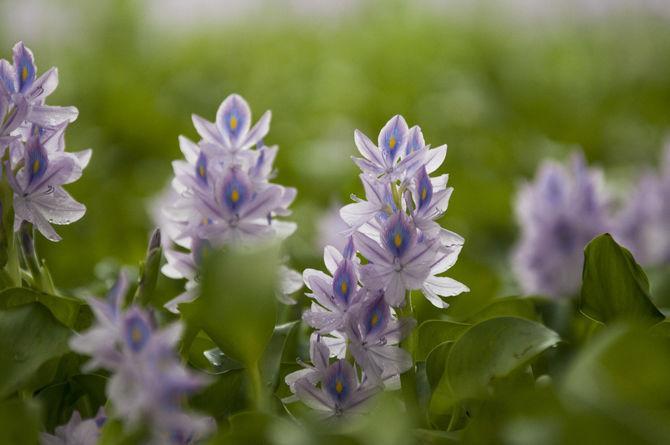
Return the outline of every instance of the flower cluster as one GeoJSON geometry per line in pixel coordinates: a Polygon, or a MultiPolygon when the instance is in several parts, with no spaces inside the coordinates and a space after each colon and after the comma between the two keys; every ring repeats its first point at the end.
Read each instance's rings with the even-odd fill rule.
{"type": "Polygon", "coordinates": [[[87,300],[96,318],[96,323],[87,331],[73,338],[69,344],[74,351],[91,356],[91,360],[84,366],[88,371],[100,368],[110,371],[112,375],[107,385],[107,394],[113,410],[112,414],[123,421],[129,429],[147,428],[153,443],[190,444],[210,431],[211,423],[209,419],[185,412],[182,408],[182,400],[199,389],[207,382],[203,377],[191,373],[182,365],[174,350],[183,329],[179,322],[157,330],[150,313],[137,307],[122,308],[128,284],[123,273],[104,301],[93,297],[87,300]]]}
{"type": "Polygon", "coordinates": [[[13,47],[13,62],[0,59],[0,154],[4,171],[13,192],[13,205],[15,217],[14,228],[16,232],[23,221],[31,222],[48,240],[59,241],[60,237],[50,224],[68,224],[79,219],[84,215],[86,208],[71,197],[62,187],[79,179],[91,156],[91,150],[86,150],[76,153],[64,152],[64,136],[67,125],[77,119],[78,111],[73,107],[46,106],[45,101],[58,85],[58,72],[54,67],[38,77],[32,52],[21,41],[13,47]]]}
{"type": "MultiPolygon", "coordinates": [[[[252,128],[250,107],[241,96],[234,94],[227,97],[218,109],[214,123],[193,114],[193,123],[201,138],[197,144],[182,136],[179,140],[184,160],[173,161],[174,175],[170,191],[163,200],[160,224],[168,242],[165,253],[168,262],[162,270],[167,277],[188,279],[187,292],[168,304],[167,308],[175,311],[178,303],[192,299],[200,263],[207,249],[232,243],[245,244],[270,239],[282,239],[293,233],[296,224],[276,219],[291,214],[288,208],[296,196],[296,189],[278,185],[270,182],[276,174],[273,165],[278,150],[277,146],[265,146],[262,141],[269,130],[271,114],[268,110],[252,128]]],[[[284,279],[288,283],[286,293],[296,292],[294,280],[284,279]]]]}
{"type": "Polygon", "coordinates": [[[40,445],[96,445],[100,437],[102,426],[106,423],[107,417],[102,406],[95,417],[87,420],[82,420],[80,413],[78,411],[74,411],[68,423],[62,426],[57,427],[54,435],[43,433],[40,434],[40,445]]]}
{"type": "Polygon", "coordinates": [[[447,149],[445,145],[432,149],[426,145],[419,126],[409,128],[402,116],[394,116],[381,130],[376,145],[360,131],[355,132],[355,143],[363,157],[353,159],[363,172],[360,176],[365,192],[365,199],[353,197],[356,202],[343,207],[339,213],[349,228],[345,231],[350,240],[341,251],[331,246],[324,248],[324,261],[329,274],[308,268],[303,274],[305,283],[311,291],[308,295],[313,301],[311,308],[303,314],[303,320],[317,331],[311,338],[311,358],[313,365],[286,377],[287,383],[298,399],[328,416],[357,411],[366,399],[384,387],[397,384],[398,376],[413,366],[411,355],[399,345],[416,323],[411,317],[399,317],[397,310],[411,305],[407,298],[411,291],[420,291],[434,305],[443,309],[448,304],[442,299],[469,290],[463,284],[441,275],[455,263],[464,241],[462,237],[441,227],[436,221],[445,214],[453,189],[447,186],[448,175],[430,177],[444,161],[447,149]],[[354,357],[355,366],[347,361],[346,357],[354,357]],[[367,260],[363,265],[357,253],[367,260]],[[337,360],[330,364],[330,356],[335,356],[337,360]]]}
{"type": "Polygon", "coordinates": [[[615,217],[614,224],[614,233],[618,241],[631,250],[637,261],[645,265],[655,265],[666,264],[670,262],[670,239],[667,235],[670,224],[670,143],[665,149],[659,173],[649,172],[642,176],[630,195],[626,200],[626,204],[615,217]]]}
{"type": "Polygon", "coordinates": [[[604,192],[603,176],[600,170],[588,169],[582,153],[574,153],[568,168],[554,161],[546,161],[540,166],[535,182],[523,185],[516,198],[516,213],[521,229],[521,238],[515,250],[513,267],[524,292],[528,294],[538,294],[556,297],[572,295],[579,289],[583,263],[583,249],[592,238],[608,230],[611,223],[607,212],[608,200],[604,192]]]}

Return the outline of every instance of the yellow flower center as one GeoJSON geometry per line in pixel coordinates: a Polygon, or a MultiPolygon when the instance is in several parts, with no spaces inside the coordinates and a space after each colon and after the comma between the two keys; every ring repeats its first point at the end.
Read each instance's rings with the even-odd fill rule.
{"type": "Polygon", "coordinates": [[[389,140],[389,145],[391,149],[394,149],[397,142],[395,138],[395,137],[392,136],[389,140]]]}
{"type": "Polygon", "coordinates": [[[402,235],[401,237],[400,233],[396,233],[395,237],[394,238],[394,243],[397,248],[399,248],[402,244],[402,235]]]}
{"type": "Polygon", "coordinates": [[[21,73],[21,77],[22,81],[25,81],[27,79],[28,75],[28,69],[25,65],[22,69],[21,73]]]}
{"type": "Polygon", "coordinates": [[[205,177],[205,167],[201,165],[198,169],[199,176],[203,178],[205,177]]]}
{"type": "Polygon", "coordinates": [[[132,331],[131,332],[131,338],[134,343],[137,343],[141,341],[142,339],[142,333],[138,327],[133,327],[132,331]]]}
{"type": "Polygon", "coordinates": [[[424,200],[426,199],[427,193],[427,188],[425,187],[423,187],[421,191],[421,199],[424,200]]]}
{"type": "Polygon", "coordinates": [[[238,123],[238,121],[236,117],[235,116],[231,116],[230,119],[230,126],[232,130],[236,130],[238,123]]]}
{"type": "Polygon", "coordinates": [[[343,392],[344,388],[344,387],[341,381],[339,380],[336,381],[335,389],[338,394],[340,394],[343,392]]]}
{"type": "Polygon", "coordinates": [[[237,203],[238,202],[240,197],[239,193],[237,189],[233,189],[231,193],[231,199],[233,203],[237,203]]]}
{"type": "Polygon", "coordinates": [[[39,170],[41,165],[39,159],[35,159],[33,163],[32,168],[33,174],[37,173],[39,170]]]}
{"type": "Polygon", "coordinates": [[[370,322],[373,327],[378,323],[379,319],[379,318],[378,314],[374,313],[372,317],[370,322]]]}
{"type": "Polygon", "coordinates": [[[346,281],[342,281],[340,288],[342,294],[346,294],[348,289],[348,287],[346,281]]]}

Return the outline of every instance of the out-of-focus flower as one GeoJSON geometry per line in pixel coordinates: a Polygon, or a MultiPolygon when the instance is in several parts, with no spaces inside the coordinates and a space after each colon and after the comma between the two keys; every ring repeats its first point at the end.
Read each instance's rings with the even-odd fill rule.
{"type": "Polygon", "coordinates": [[[137,307],[122,310],[122,302],[127,289],[127,281],[123,274],[104,302],[91,298],[89,302],[96,318],[94,325],[87,331],[71,340],[70,345],[75,352],[92,355],[92,360],[86,365],[87,369],[104,368],[112,373],[107,386],[107,394],[112,406],[112,414],[122,420],[130,428],[147,427],[154,443],[190,443],[191,439],[207,434],[212,428],[211,420],[182,410],[182,400],[198,390],[207,383],[207,379],[186,369],[182,364],[174,349],[181,336],[182,326],[179,322],[157,330],[149,313],[137,307]]]}
{"type": "Polygon", "coordinates": [[[589,169],[582,154],[574,153],[567,167],[553,161],[546,161],[541,165],[534,181],[523,185],[516,198],[516,215],[521,228],[521,237],[514,253],[514,271],[525,294],[539,294],[554,297],[568,296],[574,294],[580,286],[583,261],[583,249],[590,240],[609,229],[607,210],[607,201],[604,191],[602,172],[596,169],[589,169]]]}
{"type": "Polygon", "coordinates": [[[68,423],[56,428],[53,435],[46,433],[40,433],[40,445],[93,445],[97,444],[101,433],[101,429],[107,419],[104,409],[105,408],[101,407],[95,417],[87,420],[82,420],[80,413],[78,411],[74,411],[68,423]]]}
{"type": "Polygon", "coordinates": [[[626,199],[625,204],[615,217],[614,228],[615,237],[626,247],[631,250],[637,261],[645,265],[660,265],[670,263],[670,237],[667,230],[670,226],[670,142],[665,148],[660,170],[659,172],[648,172],[644,174],[626,199]]]}
{"type": "Polygon", "coordinates": [[[345,234],[350,228],[348,224],[344,221],[340,215],[340,205],[333,204],[318,218],[316,226],[317,231],[316,244],[319,250],[323,250],[327,246],[332,246],[342,252],[347,242],[347,238],[345,234]]]}

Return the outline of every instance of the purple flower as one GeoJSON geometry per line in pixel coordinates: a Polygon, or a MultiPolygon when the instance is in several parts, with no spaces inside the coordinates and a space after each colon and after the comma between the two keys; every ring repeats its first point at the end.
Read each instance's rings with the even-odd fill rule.
{"type": "Polygon", "coordinates": [[[340,211],[340,216],[350,227],[349,233],[354,231],[371,222],[376,218],[385,218],[387,214],[393,212],[396,208],[391,189],[389,184],[377,181],[375,178],[362,174],[360,178],[365,191],[366,200],[362,200],[354,195],[351,196],[356,202],[343,206],[340,211]]]}
{"type": "Polygon", "coordinates": [[[14,203],[15,217],[14,230],[17,231],[22,221],[31,222],[48,240],[59,241],[60,237],[50,224],[69,224],[81,218],[86,210],[85,206],[74,200],[61,186],[76,181],[81,175],[82,169],[81,164],[75,157],[56,153],[49,154],[38,136],[33,136],[26,143],[22,166],[15,175],[9,162],[5,164],[8,180],[14,192],[14,203]]]}
{"type": "Polygon", "coordinates": [[[435,221],[443,216],[447,209],[451,195],[453,191],[452,187],[446,187],[446,180],[443,187],[434,185],[425,168],[423,167],[418,170],[411,192],[413,200],[413,206],[414,210],[411,214],[413,221],[417,228],[426,234],[433,236],[439,232],[441,228],[435,221]]]}
{"type": "Polygon", "coordinates": [[[462,248],[462,238],[459,245],[457,239],[453,245],[446,245],[439,249],[435,262],[431,265],[429,275],[425,280],[421,289],[425,297],[435,306],[439,308],[445,308],[449,306],[442,298],[458,295],[464,292],[469,292],[469,288],[463,284],[449,277],[439,275],[445,272],[454,265],[462,248]]]}
{"type": "Polygon", "coordinates": [[[380,388],[376,386],[360,383],[354,367],[345,360],[340,359],[328,366],[324,373],[323,378],[317,387],[307,378],[298,379],[294,385],[295,394],[299,400],[319,412],[325,418],[336,417],[364,412],[366,403],[373,396],[379,392],[380,388]]]}
{"type": "MultiPolygon", "coordinates": [[[[19,138],[19,135],[15,132],[24,122],[28,112],[28,103],[21,97],[14,98],[4,89],[0,87],[0,147],[3,154],[7,144],[19,138]]],[[[0,61],[0,70],[2,67],[2,61],[0,61]]]]}
{"type": "Polygon", "coordinates": [[[333,203],[329,208],[322,213],[317,222],[317,235],[315,241],[316,247],[321,250],[330,245],[341,251],[343,250],[348,240],[344,233],[349,231],[350,227],[340,216],[340,205],[333,203]]]}
{"type": "Polygon", "coordinates": [[[56,68],[52,68],[38,78],[32,52],[24,46],[23,42],[18,42],[13,49],[13,65],[5,60],[0,60],[0,90],[4,90],[1,95],[9,96],[18,108],[23,106],[22,101],[27,105],[25,120],[29,123],[42,127],[53,128],[64,123],[75,121],[79,113],[75,107],[62,107],[45,105],[45,99],[54,91],[58,84],[58,73],[56,68]]]}
{"type": "MultiPolygon", "coordinates": [[[[308,365],[301,361],[299,362],[304,368],[286,375],[285,380],[291,391],[295,394],[295,383],[303,378],[308,380],[311,384],[315,385],[324,379],[329,365],[330,350],[319,334],[312,334],[310,341],[310,358],[312,365],[308,365]]],[[[289,401],[294,401],[292,397],[289,401]]]]}
{"type": "MultiPolygon", "coordinates": [[[[168,262],[162,270],[165,275],[174,278],[187,278],[189,283],[187,291],[168,304],[171,311],[176,311],[178,303],[192,299],[195,279],[200,266],[198,248],[205,245],[217,248],[230,244],[250,244],[271,239],[283,239],[295,232],[296,224],[280,219],[291,214],[289,207],[296,196],[296,190],[271,183],[275,173],[273,164],[278,148],[264,146],[261,140],[269,130],[270,112],[266,112],[255,126],[251,127],[251,112],[246,102],[239,95],[231,95],[224,100],[217,113],[216,123],[212,123],[194,115],[193,122],[202,139],[196,143],[184,137],[179,137],[180,147],[185,159],[173,162],[174,177],[171,183],[173,193],[164,195],[161,201],[162,214],[156,219],[166,237],[165,251],[168,262]]],[[[281,276],[281,286],[277,293],[279,300],[288,304],[295,302],[287,296],[298,289],[294,275],[286,269],[281,276]]]]}
{"type": "Polygon", "coordinates": [[[113,373],[107,384],[107,394],[113,408],[113,415],[121,419],[132,429],[144,423],[158,443],[190,443],[182,439],[202,436],[211,430],[211,422],[205,418],[182,411],[182,400],[198,390],[209,381],[204,376],[196,375],[184,367],[173,349],[181,337],[182,327],[180,323],[174,323],[161,329],[156,329],[154,320],[147,311],[132,306],[125,310],[121,310],[123,297],[127,290],[127,281],[123,273],[105,301],[92,298],[88,300],[96,319],[94,324],[88,331],[70,340],[70,346],[74,351],[92,356],[91,361],[85,365],[87,369],[105,368],[113,373]]]}
{"type": "Polygon", "coordinates": [[[645,265],[662,265],[670,262],[670,239],[667,235],[670,222],[670,142],[665,149],[660,172],[648,172],[643,175],[631,193],[626,198],[625,204],[615,217],[614,226],[614,234],[618,241],[631,250],[637,261],[645,265]]]}
{"type": "Polygon", "coordinates": [[[521,238],[514,252],[514,271],[524,292],[528,294],[540,294],[556,297],[573,295],[579,288],[583,262],[583,249],[592,238],[608,230],[607,202],[603,192],[601,171],[587,168],[582,153],[574,153],[569,167],[550,161],[545,161],[541,166],[534,182],[523,185],[516,198],[516,215],[521,228],[521,238]]]}
{"type": "Polygon", "coordinates": [[[397,319],[393,318],[391,308],[385,300],[383,291],[377,291],[369,295],[358,314],[358,318],[352,319],[349,331],[350,350],[357,363],[361,366],[367,377],[376,381],[382,381],[403,373],[412,367],[413,361],[410,354],[399,347],[400,341],[406,337],[416,324],[415,320],[409,318],[397,319]]]}
{"type": "Polygon", "coordinates": [[[244,151],[260,142],[268,134],[272,112],[267,111],[253,127],[251,127],[251,111],[246,101],[240,95],[232,94],[224,100],[217,111],[215,124],[193,114],[193,124],[205,143],[212,144],[221,148],[225,153],[224,157],[229,160],[238,161],[245,156],[244,151]]]}
{"type": "Polygon", "coordinates": [[[370,263],[362,267],[362,280],[366,287],[385,290],[385,299],[391,306],[398,307],[404,304],[406,291],[410,290],[421,289],[426,279],[429,275],[437,253],[435,241],[423,238],[404,213],[396,212],[384,224],[380,233],[381,244],[360,232],[355,234],[356,245],[362,254],[370,263]]]}
{"type": "Polygon", "coordinates": [[[40,433],[40,445],[93,445],[97,444],[101,434],[101,430],[107,419],[104,409],[102,406],[95,417],[87,420],[82,420],[80,413],[75,410],[67,424],[57,427],[53,435],[46,433],[40,433]]]}
{"type": "Polygon", "coordinates": [[[303,315],[303,320],[321,333],[327,333],[344,327],[347,322],[350,312],[357,306],[362,295],[358,285],[358,265],[354,259],[353,239],[350,240],[342,253],[330,245],[324,249],[324,261],[332,277],[320,271],[307,269],[302,273],[306,285],[312,292],[306,295],[315,301],[309,309],[303,315]]]}

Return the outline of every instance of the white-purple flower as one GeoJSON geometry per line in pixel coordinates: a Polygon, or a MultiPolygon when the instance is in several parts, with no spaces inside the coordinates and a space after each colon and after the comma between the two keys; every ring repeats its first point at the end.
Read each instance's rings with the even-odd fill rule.
{"type": "Polygon", "coordinates": [[[656,172],[648,172],[642,175],[632,191],[626,198],[625,203],[622,208],[615,216],[613,232],[618,241],[632,252],[637,261],[645,265],[662,265],[670,262],[670,237],[667,230],[670,226],[670,142],[666,147],[664,152],[660,170],[656,172]]]}
{"type": "Polygon", "coordinates": [[[350,313],[359,305],[362,293],[358,285],[358,265],[354,258],[353,240],[350,239],[343,252],[340,252],[332,246],[327,246],[324,250],[324,262],[332,277],[320,271],[312,269],[306,269],[303,273],[304,282],[311,292],[306,295],[314,300],[310,309],[304,312],[303,319],[306,323],[323,334],[336,330],[341,329],[347,324],[350,313]]]}
{"type": "Polygon", "coordinates": [[[107,385],[107,394],[112,406],[112,415],[120,419],[131,429],[141,425],[147,427],[154,443],[190,443],[191,438],[200,437],[208,433],[212,427],[211,421],[201,416],[186,412],[182,408],[182,400],[204,386],[209,381],[203,376],[197,375],[185,368],[175,352],[175,347],[181,336],[182,326],[177,322],[158,330],[150,313],[134,306],[122,310],[123,299],[127,290],[127,281],[123,273],[105,301],[92,298],[88,300],[96,319],[92,327],[87,331],[71,339],[70,346],[74,351],[91,356],[91,361],[85,365],[85,369],[105,368],[112,373],[107,385]]]}
{"type": "Polygon", "coordinates": [[[74,200],[62,186],[76,181],[82,175],[82,164],[72,155],[59,152],[48,152],[41,141],[39,135],[30,137],[25,144],[22,163],[15,175],[12,165],[9,161],[4,165],[10,185],[14,193],[14,209],[15,215],[14,230],[17,231],[23,221],[31,222],[48,240],[59,241],[60,237],[50,224],[69,224],[78,220],[85,214],[86,206],[74,200]]]}
{"type": "Polygon", "coordinates": [[[68,124],[76,119],[78,113],[75,107],[61,107],[45,105],[45,98],[55,90],[58,83],[57,68],[52,68],[38,78],[33,53],[20,42],[13,48],[13,63],[0,59],[0,155],[9,150],[9,156],[2,166],[14,194],[13,204],[15,217],[14,226],[16,232],[23,221],[31,222],[48,240],[57,241],[61,239],[50,224],[68,224],[78,220],[84,215],[86,208],[71,197],[61,186],[78,180],[91,157],[91,149],[69,154],[65,149],[64,135],[68,124]]]}
{"type": "Polygon", "coordinates": [[[360,232],[355,235],[356,246],[364,257],[370,262],[361,268],[361,279],[365,286],[371,289],[383,289],[387,303],[395,307],[404,305],[407,291],[421,289],[429,275],[437,254],[438,242],[421,234],[404,213],[396,211],[383,225],[380,233],[381,243],[360,232]]]}
{"type": "Polygon", "coordinates": [[[412,356],[398,345],[406,337],[416,324],[416,320],[409,318],[395,319],[391,308],[385,300],[383,291],[376,291],[367,297],[356,317],[351,319],[348,332],[349,346],[351,353],[368,378],[377,381],[383,381],[399,375],[410,369],[413,364],[412,356]]]}
{"type": "MultiPolygon", "coordinates": [[[[225,99],[219,109],[214,123],[194,115],[193,122],[202,139],[196,143],[184,137],[179,137],[180,147],[185,159],[173,162],[174,176],[171,185],[174,193],[164,195],[159,223],[168,240],[165,250],[168,263],[163,269],[164,274],[173,278],[188,278],[190,291],[167,304],[172,311],[176,311],[176,305],[192,297],[199,266],[197,246],[207,245],[216,248],[231,244],[250,244],[271,239],[284,239],[294,232],[296,224],[280,219],[291,214],[289,207],[296,195],[295,189],[272,183],[275,174],[273,163],[278,150],[276,146],[268,147],[261,142],[269,130],[271,113],[267,111],[256,124],[251,127],[251,113],[248,105],[240,95],[233,94],[225,99]]],[[[282,276],[284,286],[278,291],[281,301],[292,302],[284,293],[296,288],[290,272],[282,276]]]]}
{"type": "Polygon", "coordinates": [[[5,60],[0,60],[0,90],[4,90],[0,95],[9,96],[18,107],[22,106],[25,101],[26,111],[25,121],[29,124],[33,124],[41,127],[52,128],[67,122],[72,122],[79,116],[76,107],[63,107],[46,105],[45,100],[56,88],[58,84],[58,72],[56,68],[52,68],[38,77],[33,54],[22,42],[18,42],[13,49],[13,64],[5,60]]]}
{"type": "Polygon", "coordinates": [[[104,409],[102,406],[94,418],[82,420],[80,413],[75,410],[67,424],[60,426],[55,429],[54,434],[40,433],[40,445],[93,445],[97,444],[101,434],[101,430],[107,419],[104,409]]]}
{"type": "Polygon", "coordinates": [[[326,368],[322,380],[316,386],[306,377],[297,380],[294,384],[295,394],[299,400],[316,411],[324,418],[339,417],[339,416],[357,414],[364,412],[366,403],[376,394],[380,391],[379,386],[362,383],[357,375],[354,367],[345,360],[341,359],[335,361],[326,368]]]}
{"type": "Polygon", "coordinates": [[[420,290],[433,305],[443,308],[448,305],[443,299],[469,290],[465,285],[443,275],[455,262],[464,242],[462,237],[441,227],[436,221],[445,214],[453,190],[447,186],[448,175],[429,177],[443,163],[446,153],[446,145],[431,150],[426,144],[419,126],[408,128],[403,116],[393,116],[380,132],[377,145],[357,130],[353,138],[362,157],[353,159],[362,171],[360,178],[365,191],[365,200],[352,195],[354,202],[343,207],[339,214],[349,228],[340,232],[350,237],[342,253],[328,245],[324,251],[324,262],[331,275],[311,269],[304,270],[303,276],[314,304],[303,314],[303,320],[319,333],[311,338],[311,358],[314,365],[290,375],[286,381],[297,398],[327,416],[356,410],[361,402],[384,387],[389,388],[397,386],[400,375],[413,367],[412,356],[399,345],[416,323],[412,317],[397,318],[393,308],[405,307],[410,290],[420,290]],[[339,359],[324,370],[329,356],[334,356],[339,359]],[[347,361],[353,359],[357,367],[347,361]]]}
{"type": "Polygon", "coordinates": [[[574,153],[567,167],[553,161],[546,161],[541,165],[534,181],[523,185],[517,196],[515,205],[517,219],[521,227],[521,236],[514,253],[514,270],[524,293],[545,295],[555,297],[570,296],[580,288],[583,260],[583,249],[589,241],[599,234],[609,230],[607,211],[607,199],[604,193],[602,171],[588,168],[582,153],[574,153]]]}

